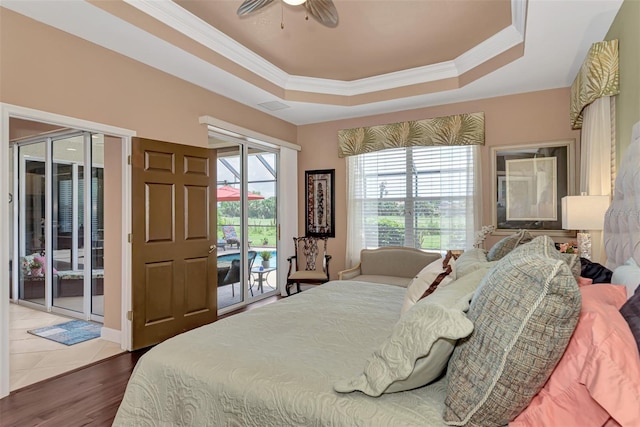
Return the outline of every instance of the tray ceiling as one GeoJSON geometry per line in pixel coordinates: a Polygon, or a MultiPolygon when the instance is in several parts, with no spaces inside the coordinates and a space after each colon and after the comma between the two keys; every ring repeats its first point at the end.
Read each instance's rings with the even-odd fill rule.
{"type": "Polygon", "coordinates": [[[242,0],[113,0],[29,1],[3,0],[2,6],[100,45],[294,124],[304,124],[404,110],[518,93],[570,86],[579,66],[591,44],[604,38],[623,0],[334,0],[339,16],[337,28],[324,27],[313,19],[306,20],[303,7],[285,5],[279,0],[256,13],[240,18],[235,13],[242,0]]]}

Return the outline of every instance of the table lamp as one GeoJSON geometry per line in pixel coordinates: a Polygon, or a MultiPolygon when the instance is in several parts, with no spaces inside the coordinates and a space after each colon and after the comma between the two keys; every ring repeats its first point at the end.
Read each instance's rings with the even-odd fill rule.
{"type": "Polygon", "coordinates": [[[610,196],[595,196],[581,195],[579,196],[567,196],[562,198],[562,228],[569,230],[580,230],[577,234],[578,252],[579,256],[591,260],[591,236],[587,230],[602,230],[604,225],[604,217],[607,209],[610,203],[610,196]]]}

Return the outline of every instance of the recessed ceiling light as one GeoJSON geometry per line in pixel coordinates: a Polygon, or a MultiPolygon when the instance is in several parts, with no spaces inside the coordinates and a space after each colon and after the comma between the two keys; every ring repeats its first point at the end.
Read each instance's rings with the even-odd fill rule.
{"type": "Polygon", "coordinates": [[[67,151],[77,151],[77,149],[75,148],[66,148],[67,151]]]}

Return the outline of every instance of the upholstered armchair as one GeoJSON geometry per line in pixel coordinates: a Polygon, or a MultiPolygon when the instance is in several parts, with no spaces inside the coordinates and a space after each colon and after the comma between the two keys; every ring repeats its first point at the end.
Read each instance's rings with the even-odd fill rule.
{"type": "Polygon", "coordinates": [[[287,295],[290,295],[290,288],[295,284],[297,288],[297,292],[300,292],[300,283],[309,284],[321,284],[329,281],[329,263],[332,256],[327,254],[327,237],[293,237],[295,254],[287,259],[289,262],[289,268],[287,276],[286,287],[287,295]],[[322,247],[320,251],[319,247],[320,243],[322,247]]]}

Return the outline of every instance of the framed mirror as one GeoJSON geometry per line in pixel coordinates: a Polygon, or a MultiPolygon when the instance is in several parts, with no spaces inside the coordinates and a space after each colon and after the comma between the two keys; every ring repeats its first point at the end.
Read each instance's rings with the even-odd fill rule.
{"type": "Polygon", "coordinates": [[[562,229],[561,199],[565,196],[575,194],[576,183],[575,156],[575,140],[571,139],[522,145],[491,147],[492,184],[492,223],[495,228],[494,235],[508,235],[519,229],[526,229],[535,234],[574,237],[575,231],[562,229]]]}

